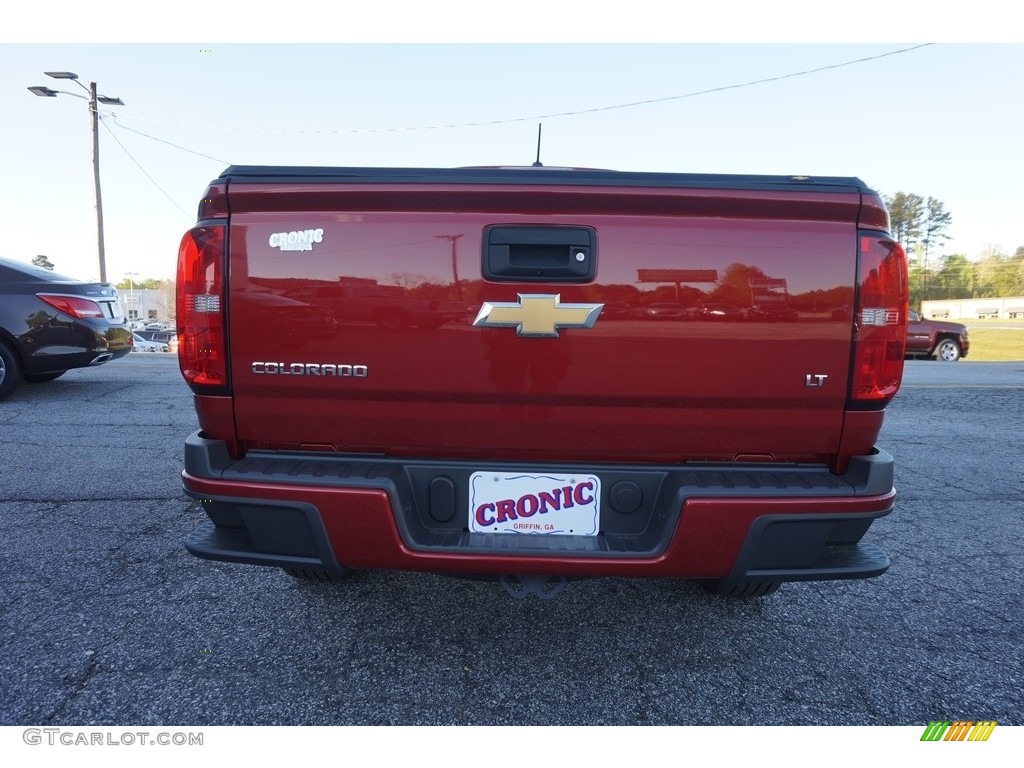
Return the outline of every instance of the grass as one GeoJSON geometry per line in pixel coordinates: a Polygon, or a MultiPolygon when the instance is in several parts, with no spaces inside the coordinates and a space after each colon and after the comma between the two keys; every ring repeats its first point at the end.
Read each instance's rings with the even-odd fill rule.
{"type": "Polygon", "coordinates": [[[967,321],[970,343],[970,350],[965,361],[976,362],[1015,361],[1024,361],[1024,321],[993,320],[989,321],[967,321]]]}

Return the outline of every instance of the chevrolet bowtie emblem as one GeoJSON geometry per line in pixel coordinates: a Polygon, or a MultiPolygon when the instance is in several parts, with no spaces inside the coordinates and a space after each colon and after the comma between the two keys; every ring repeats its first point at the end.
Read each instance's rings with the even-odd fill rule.
{"type": "Polygon", "coordinates": [[[516,327],[518,336],[547,337],[558,337],[558,328],[589,328],[594,325],[604,304],[560,304],[560,295],[549,295],[519,294],[519,302],[484,302],[472,326],[480,327],[516,327]]]}

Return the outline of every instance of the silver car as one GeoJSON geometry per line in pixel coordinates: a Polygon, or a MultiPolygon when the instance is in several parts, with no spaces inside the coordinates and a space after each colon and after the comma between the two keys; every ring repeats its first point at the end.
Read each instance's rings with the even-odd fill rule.
{"type": "Polygon", "coordinates": [[[165,343],[147,340],[138,334],[133,332],[133,351],[140,352],[169,352],[169,345],[165,343]]]}

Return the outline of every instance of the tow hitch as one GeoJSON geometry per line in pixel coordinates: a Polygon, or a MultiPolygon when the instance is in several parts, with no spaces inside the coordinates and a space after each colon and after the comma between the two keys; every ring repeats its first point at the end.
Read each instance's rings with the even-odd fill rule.
{"type": "Polygon", "coordinates": [[[557,596],[563,589],[567,582],[566,578],[561,576],[528,575],[524,574],[516,575],[504,574],[499,577],[499,582],[502,588],[515,599],[520,600],[533,596],[543,600],[550,600],[557,596]]]}

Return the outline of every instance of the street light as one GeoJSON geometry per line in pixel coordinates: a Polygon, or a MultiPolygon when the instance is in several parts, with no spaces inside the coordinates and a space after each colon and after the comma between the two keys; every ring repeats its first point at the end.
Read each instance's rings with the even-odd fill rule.
{"type": "Polygon", "coordinates": [[[128,307],[128,318],[130,322],[136,319],[131,317],[133,309],[135,306],[134,296],[133,277],[138,276],[138,272],[126,272],[125,274],[128,278],[130,282],[130,289],[128,307]]]}
{"type": "Polygon", "coordinates": [[[91,121],[93,148],[93,168],[97,221],[97,234],[100,271],[100,282],[106,282],[106,272],[102,206],[99,169],[98,117],[97,102],[109,105],[125,105],[121,99],[97,94],[96,82],[91,81],[88,88],[79,81],[75,73],[63,71],[43,73],[53,78],[73,81],[89,94],[88,98],[77,93],[55,90],[42,86],[27,87],[31,92],[40,97],[55,97],[59,94],[64,94],[87,100],[91,121]]]}

